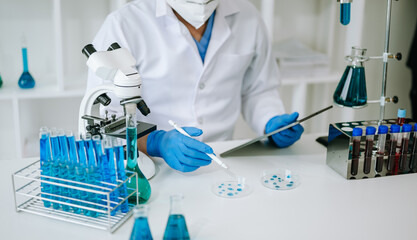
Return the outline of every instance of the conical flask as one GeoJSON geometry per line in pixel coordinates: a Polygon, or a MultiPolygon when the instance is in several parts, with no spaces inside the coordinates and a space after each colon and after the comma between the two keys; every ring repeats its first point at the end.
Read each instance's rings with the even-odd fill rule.
{"type": "Polygon", "coordinates": [[[133,228],[131,233],[130,240],[153,240],[148,221],[148,209],[149,209],[147,205],[138,205],[133,208],[135,220],[133,228]]]}
{"type": "Polygon", "coordinates": [[[182,206],[183,195],[181,194],[175,194],[177,195],[172,195],[170,198],[171,204],[170,209],[170,213],[166,227],[164,235],[163,240],[188,240],[190,239],[186,223],[185,218],[182,211],[182,206]]]}
{"type": "Polygon", "coordinates": [[[359,108],[364,107],[367,103],[367,96],[365,74],[365,70],[363,66],[363,62],[368,60],[368,58],[364,57],[366,49],[356,47],[352,47],[352,55],[345,58],[351,62],[346,68],[342,77],[334,93],[333,97],[334,101],[337,105],[355,108],[359,108]]]}
{"type": "MultiPolygon", "coordinates": [[[[151,192],[151,187],[147,179],[143,174],[139,168],[137,162],[137,128],[136,126],[137,122],[136,109],[136,104],[129,103],[124,106],[127,114],[126,117],[126,141],[127,161],[127,165],[126,169],[130,171],[136,172],[138,176],[137,180],[138,184],[139,199],[139,203],[144,203],[150,198],[151,192]]],[[[127,183],[128,189],[136,189],[136,177],[130,179],[127,183]]],[[[137,197],[134,193],[129,199],[130,203],[136,204],[137,197]]]]}
{"type": "Polygon", "coordinates": [[[1,88],[3,84],[3,81],[0,74],[0,88],[1,88]]]}

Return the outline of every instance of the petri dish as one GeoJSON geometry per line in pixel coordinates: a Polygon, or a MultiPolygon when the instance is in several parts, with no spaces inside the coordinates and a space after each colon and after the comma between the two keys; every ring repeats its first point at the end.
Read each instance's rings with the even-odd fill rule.
{"type": "Polygon", "coordinates": [[[264,170],[261,177],[261,182],[263,186],[274,190],[290,190],[295,188],[299,186],[300,184],[300,176],[288,169],[280,169],[276,170],[264,170]]]}
{"type": "Polygon", "coordinates": [[[217,196],[224,198],[239,198],[244,197],[250,194],[251,193],[251,189],[250,185],[248,185],[245,178],[243,177],[239,177],[235,179],[229,179],[217,182],[212,186],[212,192],[217,196]]]}

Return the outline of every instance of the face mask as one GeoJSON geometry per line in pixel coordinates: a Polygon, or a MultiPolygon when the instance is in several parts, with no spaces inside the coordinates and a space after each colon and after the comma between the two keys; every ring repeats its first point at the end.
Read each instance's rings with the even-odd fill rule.
{"type": "Polygon", "coordinates": [[[219,4],[219,0],[166,0],[169,5],[183,18],[189,23],[197,29],[201,27],[213,13],[219,4]]]}

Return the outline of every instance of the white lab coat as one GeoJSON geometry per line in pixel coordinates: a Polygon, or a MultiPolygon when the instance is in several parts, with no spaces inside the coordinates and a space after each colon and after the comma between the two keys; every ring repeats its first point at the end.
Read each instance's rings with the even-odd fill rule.
{"type": "MultiPolygon", "coordinates": [[[[274,116],[284,113],[284,108],[278,92],[279,72],[274,58],[271,54],[271,47],[264,24],[255,7],[245,0],[221,0],[216,11],[212,33],[204,64],[201,59],[194,41],[187,28],[178,20],[165,0],[138,0],[130,3],[108,16],[92,43],[98,51],[105,51],[111,43],[116,42],[130,51],[137,61],[137,67],[142,79],[142,96],[152,112],[146,117],[142,116],[138,110],[139,120],[156,124],[158,129],[172,130],[167,120],[171,119],[181,126],[193,126],[203,130],[203,135],[197,139],[204,141],[214,141],[232,139],[234,127],[241,111],[244,118],[259,135],[263,134],[267,121],[274,116]]],[[[104,83],[90,71],[88,79],[88,89],[104,83]]],[[[123,114],[118,100],[113,96],[112,104],[107,108],[110,114],[116,112],[123,114]]]]}

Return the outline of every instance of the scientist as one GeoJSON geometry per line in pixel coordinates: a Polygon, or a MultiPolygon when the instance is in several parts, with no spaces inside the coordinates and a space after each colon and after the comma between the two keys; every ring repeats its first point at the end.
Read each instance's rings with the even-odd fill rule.
{"type": "MultiPolygon", "coordinates": [[[[297,120],[298,113],[286,114],[278,92],[279,72],[273,55],[265,26],[255,7],[246,0],[135,0],[109,15],[94,39],[93,43],[97,50],[105,50],[114,42],[129,50],[137,61],[137,67],[142,79],[142,96],[152,112],[145,118],[138,112],[139,120],[155,124],[160,129],[138,140],[139,149],[151,156],[162,157],[170,167],[183,172],[193,171],[202,166],[210,164],[211,160],[205,153],[213,153],[212,149],[202,142],[232,139],[235,124],[241,112],[247,123],[260,135],[271,132],[297,120]],[[182,126],[193,126],[184,128],[194,139],[182,135],[167,123],[170,119],[182,126]]],[[[281,148],[289,146],[299,139],[304,130],[300,124],[272,136],[271,140],[276,146],[281,148]]],[[[110,95],[113,101],[106,109],[111,113],[122,115],[124,111],[116,98],[110,95]]],[[[89,71],[88,88],[94,87],[104,82],[89,71]]]]}

